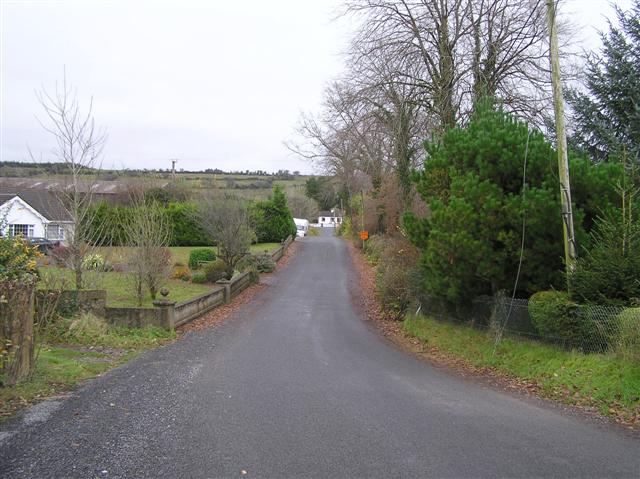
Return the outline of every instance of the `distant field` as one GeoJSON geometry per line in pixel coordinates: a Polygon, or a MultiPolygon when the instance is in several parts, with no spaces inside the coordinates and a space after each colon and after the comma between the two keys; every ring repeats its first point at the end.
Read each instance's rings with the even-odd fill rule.
{"type": "MultiPolygon", "coordinates": [[[[273,186],[277,185],[282,187],[288,196],[297,193],[303,194],[305,183],[310,176],[305,174],[287,179],[277,176],[250,174],[227,174],[196,172],[197,173],[177,172],[175,182],[176,186],[191,192],[195,196],[203,193],[224,195],[231,194],[237,197],[249,200],[266,199],[271,193],[273,186]]],[[[97,180],[108,182],[121,182],[127,186],[122,188],[122,193],[126,194],[131,185],[139,183],[165,185],[172,181],[170,173],[161,171],[117,171],[101,171],[97,180]]],[[[58,171],[52,172],[32,164],[26,164],[18,166],[0,163],[0,176],[8,180],[17,179],[62,181],[66,176],[58,171]]]]}

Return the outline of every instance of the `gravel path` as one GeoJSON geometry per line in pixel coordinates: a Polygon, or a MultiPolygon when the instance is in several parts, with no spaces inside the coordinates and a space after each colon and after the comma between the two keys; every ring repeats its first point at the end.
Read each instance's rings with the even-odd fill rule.
{"type": "Polygon", "coordinates": [[[352,271],[346,245],[325,231],[321,237],[305,237],[287,268],[270,279],[270,284],[220,326],[186,334],[182,340],[153,351],[89,383],[65,399],[46,401],[0,427],[0,478],[94,477],[125,478],[287,477],[640,477],[640,442],[619,429],[587,421],[539,401],[527,400],[448,374],[412,358],[379,338],[355,312],[348,292],[352,271]]]}

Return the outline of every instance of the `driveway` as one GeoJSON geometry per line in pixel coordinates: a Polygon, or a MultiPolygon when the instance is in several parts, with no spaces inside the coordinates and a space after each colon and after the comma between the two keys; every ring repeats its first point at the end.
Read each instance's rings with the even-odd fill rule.
{"type": "Polygon", "coordinates": [[[304,237],[296,256],[254,300],[219,327],[187,335],[180,341],[149,353],[88,383],[64,400],[44,402],[0,428],[0,478],[94,477],[131,478],[283,477],[300,478],[395,477],[640,477],[640,442],[620,429],[584,419],[543,402],[523,399],[446,373],[412,358],[385,342],[360,319],[351,301],[348,287],[352,272],[346,245],[325,229],[320,237],[304,237]]]}

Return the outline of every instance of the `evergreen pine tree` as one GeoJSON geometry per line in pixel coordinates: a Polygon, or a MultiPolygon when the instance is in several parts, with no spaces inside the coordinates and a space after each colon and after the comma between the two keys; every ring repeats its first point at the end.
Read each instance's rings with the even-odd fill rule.
{"type": "Polygon", "coordinates": [[[567,91],[567,100],[573,111],[573,134],[570,139],[571,146],[586,153],[595,161],[607,161],[618,157],[625,152],[637,161],[640,150],[640,0],[634,0],[633,7],[626,13],[616,7],[619,28],[610,23],[609,32],[600,34],[604,45],[600,54],[593,55],[587,59],[585,78],[586,91],[572,90],[567,91]]]}

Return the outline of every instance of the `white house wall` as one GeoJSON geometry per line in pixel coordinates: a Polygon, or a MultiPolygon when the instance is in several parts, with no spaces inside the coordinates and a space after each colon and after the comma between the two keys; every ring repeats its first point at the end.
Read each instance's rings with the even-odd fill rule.
{"type": "Polygon", "coordinates": [[[3,234],[7,235],[8,225],[15,224],[22,224],[33,225],[33,237],[45,237],[45,227],[42,219],[29,208],[18,201],[14,200],[11,200],[1,206],[0,207],[0,224],[3,230],[3,234]]]}

